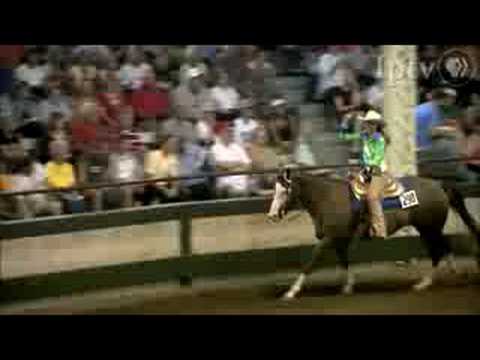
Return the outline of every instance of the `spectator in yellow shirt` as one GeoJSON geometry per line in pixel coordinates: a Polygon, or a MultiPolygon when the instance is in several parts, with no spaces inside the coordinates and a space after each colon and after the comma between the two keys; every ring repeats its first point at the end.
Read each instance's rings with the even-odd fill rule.
{"type": "Polygon", "coordinates": [[[47,184],[49,188],[60,189],[66,189],[75,186],[76,182],[73,165],[66,161],[68,154],[68,144],[64,141],[59,140],[51,143],[50,152],[51,150],[52,161],[47,162],[46,170],[47,184]]]}
{"type": "MultiPolygon", "coordinates": [[[[144,170],[146,179],[177,177],[179,174],[179,162],[178,158],[179,148],[179,143],[178,138],[171,136],[166,136],[160,141],[159,141],[157,149],[149,151],[146,155],[145,158],[144,170]]],[[[161,202],[174,201],[178,196],[178,182],[158,182],[156,183],[147,185],[145,188],[144,197],[144,205],[150,205],[155,198],[159,198],[161,202]]]]}

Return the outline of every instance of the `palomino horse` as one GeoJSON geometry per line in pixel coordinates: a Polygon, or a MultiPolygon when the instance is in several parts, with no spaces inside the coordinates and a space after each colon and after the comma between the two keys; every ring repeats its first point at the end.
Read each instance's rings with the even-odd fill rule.
{"type": "MultiPolygon", "coordinates": [[[[349,294],[353,292],[355,281],[354,273],[349,269],[348,249],[353,240],[367,236],[369,224],[365,203],[354,198],[349,181],[298,173],[291,169],[285,168],[280,170],[276,183],[268,218],[274,222],[279,222],[292,206],[299,206],[307,210],[314,224],[317,242],[314,248],[311,260],[305,265],[301,273],[284,297],[288,299],[294,298],[302,288],[307,275],[313,271],[316,262],[326,247],[331,246],[335,249],[337,258],[346,275],[342,293],[349,294]]],[[[432,261],[432,268],[413,286],[418,292],[432,286],[440,260],[446,256],[452,269],[454,268],[451,246],[442,233],[450,205],[458,213],[478,242],[477,263],[480,267],[480,231],[466,208],[462,195],[453,189],[445,190],[440,183],[430,179],[415,177],[408,177],[400,179],[407,187],[408,192],[415,191],[415,207],[398,207],[386,212],[385,216],[389,235],[406,226],[412,226],[417,229],[432,261]]]]}

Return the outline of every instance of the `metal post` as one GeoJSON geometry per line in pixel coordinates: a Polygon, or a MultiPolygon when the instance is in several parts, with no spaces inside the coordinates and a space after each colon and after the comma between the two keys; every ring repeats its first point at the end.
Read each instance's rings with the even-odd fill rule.
{"type": "Polygon", "coordinates": [[[384,100],[384,116],[386,123],[386,131],[392,141],[387,148],[386,155],[387,167],[391,173],[398,176],[405,175],[417,175],[416,154],[416,132],[414,114],[417,93],[416,89],[417,67],[416,46],[412,45],[387,45],[383,47],[384,100]]]}
{"type": "MultiPolygon", "coordinates": [[[[183,211],[180,216],[180,253],[181,257],[186,258],[191,257],[192,253],[192,239],[191,235],[192,231],[192,217],[189,211],[183,211]]],[[[179,281],[181,286],[192,286],[192,275],[190,270],[180,273],[180,277],[179,281]]]]}

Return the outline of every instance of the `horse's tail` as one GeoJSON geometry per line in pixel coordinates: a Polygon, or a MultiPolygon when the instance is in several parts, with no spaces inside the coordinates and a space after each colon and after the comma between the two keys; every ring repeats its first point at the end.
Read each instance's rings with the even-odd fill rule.
{"type": "Polygon", "coordinates": [[[463,196],[459,190],[452,187],[443,187],[448,197],[450,205],[459,215],[469,230],[474,236],[477,241],[477,247],[476,252],[477,262],[480,267],[480,227],[475,220],[471,215],[465,205],[465,200],[463,196]]]}

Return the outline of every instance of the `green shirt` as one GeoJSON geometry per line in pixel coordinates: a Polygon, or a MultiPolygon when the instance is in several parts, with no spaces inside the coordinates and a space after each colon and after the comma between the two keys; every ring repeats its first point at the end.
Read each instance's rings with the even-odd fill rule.
{"type": "Polygon", "coordinates": [[[384,172],[386,168],[385,159],[385,140],[381,133],[376,133],[372,136],[363,136],[362,161],[364,166],[374,166],[379,167],[384,172]]]}

